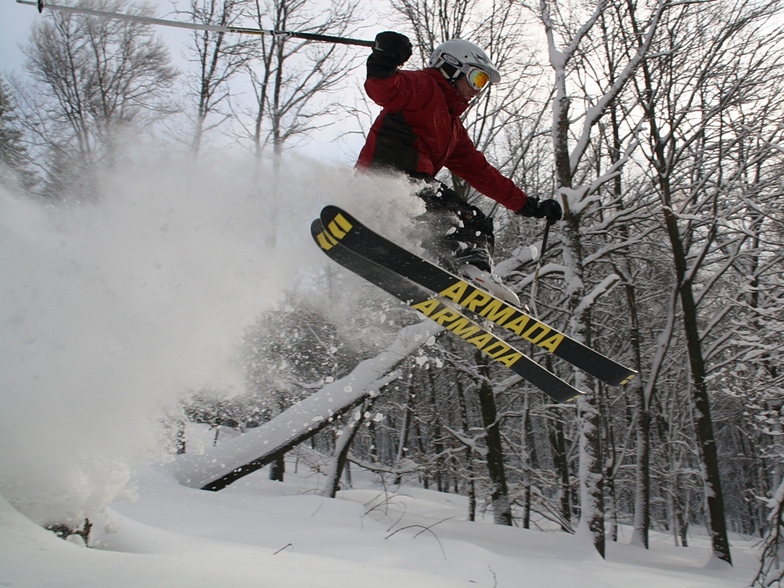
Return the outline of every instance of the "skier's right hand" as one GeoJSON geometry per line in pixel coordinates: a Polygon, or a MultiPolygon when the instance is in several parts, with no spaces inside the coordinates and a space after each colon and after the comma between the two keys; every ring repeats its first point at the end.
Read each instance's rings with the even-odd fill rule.
{"type": "Polygon", "coordinates": [[[372,66],[381,73],[386,73],[386,76],[382,75],[373,77],[386,77],[392,73],[396,68],[403,64],[411,57],[412,51],[412,46],[410,41],[407,36],[393,31],[385,31],[376,35],[373,51],[368,61],[369,74],[371,71],[372,66]]]}

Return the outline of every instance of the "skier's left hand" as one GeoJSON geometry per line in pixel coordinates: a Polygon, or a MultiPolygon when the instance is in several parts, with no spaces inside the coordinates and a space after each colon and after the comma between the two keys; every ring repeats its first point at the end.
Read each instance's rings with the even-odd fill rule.
{"type": "Polygon", "coordinates": [[[522,208],[517,211],[517,214],[526,217],[542,218],[544,215],[539,214],[540,208],[540,203],[538,198],[533,196],[527,196],[527,197],[522,208]]]}
{"type": "Polygon", "coordinates": [[[562,210],[560,205],[557,201],[552,199],[541,201],[536,197],[532,196],[528,196],[522,208],[516,212],[523,217],[546,218],[549,224],[553,224],[562,218],[562,210]]]}

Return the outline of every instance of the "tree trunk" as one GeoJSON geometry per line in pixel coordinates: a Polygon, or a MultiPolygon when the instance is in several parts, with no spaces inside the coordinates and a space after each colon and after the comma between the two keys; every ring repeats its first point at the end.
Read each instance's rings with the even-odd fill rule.
{"type": "Polygon", "coordinates": [[[524,401],[521,431],[521,460],[522,478],[524,489],[524,499],[523,528],[529,530],[530,526],[532,499],[532,485],[531,472],[533,468],[533,445],[529,442],[531,428],[530,405],[530,394],[524,392],[524,401]]]}
{"type": "Polygon", "coordinates": [[[635,390],[637,399],[636,416],[637,421],[636,430],[636,445],[635,484],[635,501],[633,533],[631,543],[649,549],[650,511],[650,412],[645,402],[643,385],[637,383],[635,390]]]}
{"type": "Polygon", "coordinates": [[[269,479],[275,481],[284,481],[285,465],[285,453],[279,453],[270,464],[269,479]]]}
{"type": "Polygon", "coordinates": [[[552,451],[552,456],[557,475],[560,481],[559,487],[560,503],[561,529],[566,532],[572,532],[571,521],[571,483],[563,424],[559,416],[554,414],[553,425],[549,432],[550,444],[552,451]]]}
{"type": "Polygon", "coordinates": [[[579,526],[590,533],[594,547],[601,557],[605,558],[604,502],[603,495],[603,478],[600,441],[601,419],[594,395],[590,394],[578,399],[578,405],[580,428],[580,458],[579,462],[581,494],[580,499],[580,509],[581,513],[579,526]]]}
{"type": "Polygon", "coordinates": [[[444,479],[444,472],[443,453],[444,449],[442,435],[441,425],[436,394],[436,384],[433,370],[427,370],[430,396],[429,398],[433,415],[431,426],[433,431],[431,431],[433,446],[436,456],[434,478],[438,491],[443,492],[448,490],[448,484],[444,479]]]}
{"type": "Polygon", "coordinates": [[[511,508],[508,493],[502,444],[494,392],[489,379],[490,371],[487,360],[477,352],[476,360],[482,378],[478,391],[482,420],[486,432],[487,460],[488,474],[490,479],[491,495],[494,517],[494,522],[498,524],[512,526],[511,508]]]}
{"type": "Polygon", "coordinates": [[[369,404],[360,408],[356,417],[349,417],[349,423],[343,428],[342,433],[336,442],[335,451],[332,461],[328,467],[327,474],[327,482],[322,495],[335,499],[336,494],[339,489],[341,476],[347,462],[348,453],[352,443],[360,427],[364,421],[363,415],[369,408],[369,404]]]}
{"type": "MultiPolygon", "coordinates": [[[[406,393],[406,401],[403,416],[403,420],[400,429],[397,451],[396,452],[396,464],[408,455],[408,447],[410,430],[413,411],[413,404],[414,396],[411,382],[410,381],[406,393]]],[[[394,485],[400,485],[402,482],[402,475],[397,475],[394,480],[394,485]]]]}
{"type": "Polygon", "coordinates": [[[600,419],[602,433],[600,437],[600,463],[603,463],[603,478],[602,482],[607,522],[605,526],[606,532],[609,536],[611,541],[618,542],[618,504],[615,481],[616,466],[618,459],[613,423],[609,417],[609,401],[605,403],[607,390],[600,386],[597,392],[597,408],[600,419]]]}
{"type": "MultiPolygon", "coordinates": [[[[578,399],[579,447],[580,516],[579,528],[590,533],[592,543],[601,557],[605,557],[603,477],[601,446],[601,417],[598,405],[598,390],[578,399]]],[[[581,306],[585,295],[583,249],[579,215],[568,215],[565,219],[563,232],[564,242],[562,251],[564,266],[571,268],[573,284],[570,288],[569,305],[573,335],[578,340],[590,346],[590,308],[581,306]]],[[[584,389],[585,375],[578,370],[574,370],[574,386],[579,389],[584,389]]],[[[571,187],[570,178],[561,178],[561,186],[566,188],[571,187]]]]}
{"type": "MultiPolygon", "coordinates": [[[[727,531],[722,490],[719,473],[718,456],[714,434],[706,379],[706,369],[698,325],[697,309],[691,281],[687,276],[688,264],[677,222],[677,217],[669,206],[664,206],[663,212],[674,258],[677,277],[677,284],[683,315],[683,321],[692,381],[692,398],[694,409],[694,423],[703,466],[702,470],[705,492],[707,524],[712,543],[713,554],[721,560],[732,563],[727,531]]],[[[672,201],[669,197],[669,183],[662,181],[667,203],[672,201]]]]}
{"type": "MultiPolygon", "coordinates": [[[[476,495],[474,465],[474,457],[472,448],[469,446],[466,450],[466,474],[468,489],[468,521],[475,521],[476,517],[476,495]]],[[[456,388],[459,404],[462,430],[464,434],[468,433],[470,427],[469,424],[467,403],[466,402],[463,383],[459,376],[456,376],[456,388]]]]}

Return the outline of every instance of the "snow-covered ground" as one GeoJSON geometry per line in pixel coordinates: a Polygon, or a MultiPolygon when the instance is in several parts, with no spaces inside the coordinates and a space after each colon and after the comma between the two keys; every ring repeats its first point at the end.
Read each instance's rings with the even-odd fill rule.
{"type": "Polygon", "coordinates": [[[297,473],[288,473],[286,483],[270,482],[263,470],[216,494],[184,487],[159,468],[146,468],[132,481],[133,500],[113,502],[94,522],[90,549],[54,536],[0,500],[0,586],[64,586],[97,587],[213,586],[382,588],[493,587],[545,586],[558,587],[715,588],[748,586],[756,562],[752,541],[733,537],[734,568],[712,561],[705,537],[691,536],[691,548],[674,548],[671,536],[654,534],[650,551],[628,545],[628,529],[619,543],[609,543],[607,560],[602,561],[578,539],[558,531],[525,530],[466,520],[466,498],[408,486],[386,489],[367,475],[355,475],[355,487],[330,500],[316,494],[322,478],[300,464],[297,473]]]}

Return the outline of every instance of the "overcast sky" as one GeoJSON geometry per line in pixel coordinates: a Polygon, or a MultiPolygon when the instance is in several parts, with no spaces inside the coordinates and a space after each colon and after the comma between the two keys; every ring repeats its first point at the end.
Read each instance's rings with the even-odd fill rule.
{"type": "MultiPolygon", "coordinates": [[[[22,75],[25,58],[20,47],[28,41],[33,24],[41,17],[34,6],[19,4],[14,0],[0,0],[0,75],[6,78],[13,74],[22,75]]],[[[340,126],[315,133],[311,138],[311,143],[297,150],[320,159],[333,159],[345,164],[352,165],[363,142],[361,135],[345,135],[345,131],[357,131],[356,121],[347,120],[340,126]],[[337,135],[344,135],[339,145],[334,142],[337,135]],[[345,130],[340,130],[343,125],[348,125],[345,130]]],[[[191,35],[190,31],[160,26],[155,28],[156,34],[162,38],[167,44],[176,67],[182,71],[187,70],[189,66],[184,57],[191,35]]],[[[172,3],[168,0],[152,0],[151,3],[157,6],[155,17],[177,19],[172,13],[172,3]]],[[[372,23],[368,29],[352,36],[370,38],[377,32],[378,26],[372,26],[382,20],[375,15],[364,22],[372,23]]],[[[358,61],[357,69],[351,73],[357,75],[357,80],[354,84],[357,93],[364,70],[358,61]]],[[[52,0],[57,4],[73,4],[64,0],[52,0]]],[[[357,47],[358,52],[365,53],[367,48],[357,47]]],[[[343,104],[348,104],[352,101],[348,100],[343,104]]]]}
{"type": "Polygon", "coordinates": [[[0,0],[0,70],[4,75],[22,66],[23,56],[18,46],[27,40],[32,24],[39,15],[34,7],[18,4],[13,0],[0,0]]]}

